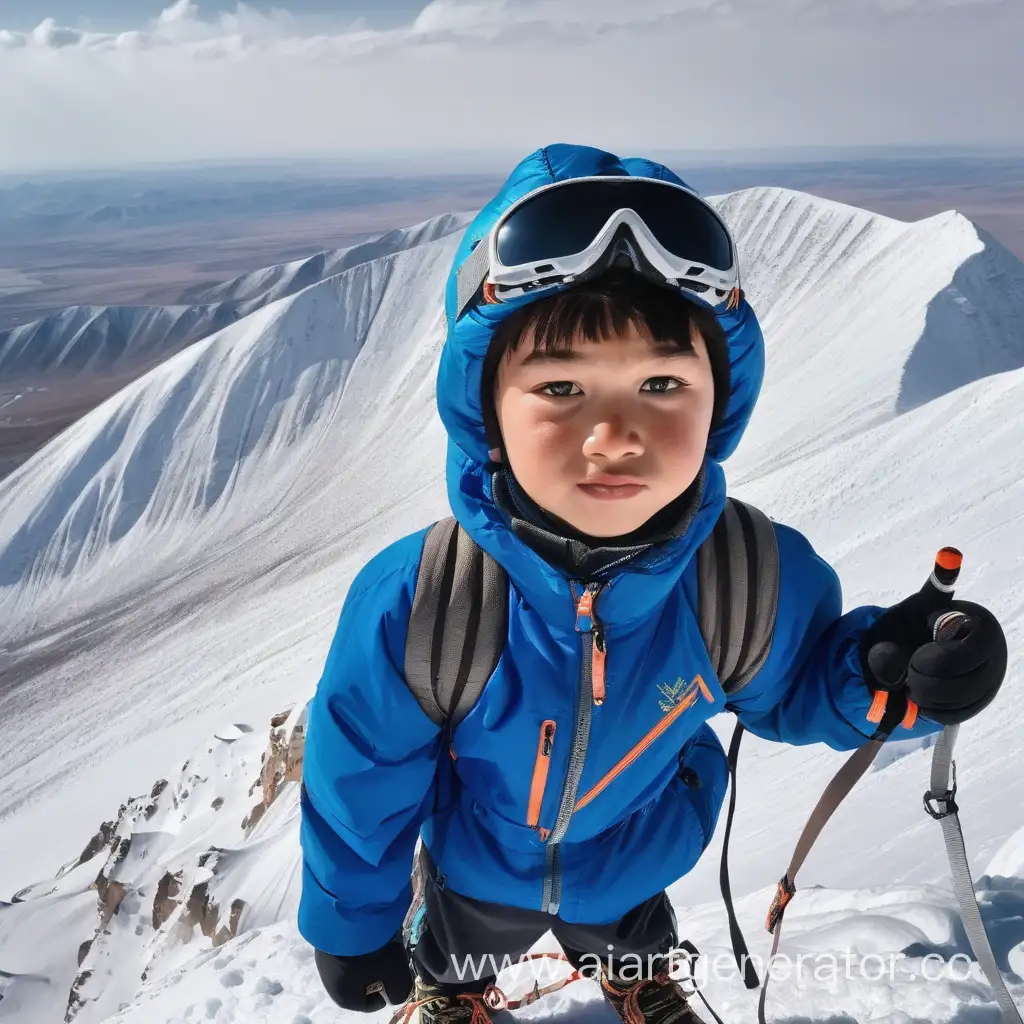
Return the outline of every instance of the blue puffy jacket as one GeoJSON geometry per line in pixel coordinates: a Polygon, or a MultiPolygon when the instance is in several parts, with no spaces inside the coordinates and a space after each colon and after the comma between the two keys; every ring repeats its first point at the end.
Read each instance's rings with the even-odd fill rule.
{"type": "MultiPolygon", "coordinates": [[[[709,439],[701,504],[686,533],[622,568],[600,592],[595,605],[606,632],[606,702],[591,707],[586,673],[590,636],[575,629],[580,586],[518,539],[490,496],[486,438],[480,402],[481,366],[492,332],[501,319],[529,298],[471,309],[455,323],[457,269],[507,206],[540,184],[594,174],[627,174],[680,180],[662,165],[559,144],[526,157],[468,229],[457,253],[447,290],[448,333],[439,368],[436,400],[449,437],[447,476],[451,510],[473,539],[505,568],[510,579],[508,635],[503,654],[477,705],[455,732],[453,760],[437,726],[423,713],[402,677],[407,627],[426,530],[404,538],[371,559],[352,583],[311,709],[305,755],[301,833],[304,867],[299,927],[308,942],[326,952],[349,956],[375,950],[397,933],[410,903],[410,861],[420,831],[452,890],[477,899],[555,912],[569,922],[610,922],[689,872],[711,840],[727,785],[726,758],[708,720],[726,704],[701,637],[696,612],[696,552],[722,512],[727,492],[721,462],[736,448],[753,409],[764,374],[764,338],[748,303],[720,317],[730,347],[731,389],[726,416],[709,439]],[[680,780],[680,757],[701,782],[694,788],[680,780]]],[[[777,524],[781,576],[777,624],[771,654],[761,670],[730,702],[747,729],[762,737],[794,744],[821,742],[839,750],[857,747],[874,730],[866,718],[871,700],[859,667],[858,640],[883,609],[863,606],[844,615],[838,577],[798,531],[777,524]]],[[[905,736],[922,735],[939,728],[921,719],[905,736]]]]}

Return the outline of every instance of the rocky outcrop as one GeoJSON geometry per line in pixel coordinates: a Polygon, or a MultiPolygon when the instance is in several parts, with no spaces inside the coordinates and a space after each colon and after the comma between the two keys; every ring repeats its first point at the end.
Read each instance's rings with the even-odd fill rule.
{"type": "Polygon", "coordinates": [[[170,918],[173,913],[180,907],[180,901],[176,898],[181,894],[182,872],[180,871],[175,873],[165,872],[158,884],[153,903],[152,914],[152,928],[157,932],[170,918]]]}
{"type": "MultiPolygon", "coordinates": [[[[117,828],[117,821],[107,821],[102,824],[97,832],[91,839],[77,859],[65,868],[62,873],[69,871],[91,859],[103,849],[110,845],[117,828]]],[[[124,811],[123,805],[120,812],[124,811]]]]}
{"type": "Polygon", "coordinates": [[[263,756],[261,774],[250,790],[250,796],[259,790],[260,798],[242,821],[242,827],[249,831],[260,821],[277,796],[282,785],[287,782],[301,782],[307,715],[307,706],[303,706],[297,715],[293,709],[279,713],[271,719],[271,731],[268,747],[263,756]]]}
{"type": "Polygon", "coordinates": [[[245,877],[245,868],[232,876],[231,863],[244,864],[249,853],[246,839],[289,784],[301,781],[307,709],[303,706],[290,708],[272,717],[256,775],[258,739],[247,726],[231,727],[216,734],[205,754],[185,762],[179,778],[157,780],[149,793],[122,805],[116,820],[103,823],[76,860],[61,869],[60,878],[94,859],[99,867],[90,888],[97,893],[97,913],[95,934],[79,946],[77,956],[79,970],[69,993],[65,1022],[71,1024],[93,1003],[88,1019],[101,1019],[110,996],[104,990],[104,958],[135,958],[139,965],[138,982],[144,982],[153,969],[159,969],[161,953],[198,940],[217,947],[231,940],[243,930],[248,903],[234,886],[245,877]],[[240,824],[202,825],[205,816],[224,814],[222,807],[239,808],[240,792],[257,798],[240,824]],[[180,841],[182,829],[194,827],[197,836],[208,835],[224,842],[195,854],[195,844],[185,843],[186,856],[168,854],[180,841]]]}
{"type": "Polygon", "coordinates": [[[82,996],[82,991],[89,981],[92,975],[92,970],[83,970],[77,976],[71,988],[67,1008],[64,1019],[65,1024],[71,1023],[86,1003],[82,996]]]}
{"type": "Polygon", "coordinates": [[[237,898],[232,901],[226,916],[222,913],[221,907],[211,895],[209,882],[203,882],[193,887],[189,894],[186,909],[181,924],[189,929],[198,927],[202,934],[211,940],[214,947],[220,946],[238,934],[238,928],[242,913],[245,908],[245,902],[237,898]]]}

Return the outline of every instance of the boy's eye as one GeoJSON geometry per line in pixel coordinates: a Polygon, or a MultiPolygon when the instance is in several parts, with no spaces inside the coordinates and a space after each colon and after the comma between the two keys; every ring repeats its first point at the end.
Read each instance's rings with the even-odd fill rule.
{"type": "MultiPolygon", "coordinates": [[[[546,394],[552,397],[568,397],[573,394],[572,389],[577,386],[570,381],[562,381],[545,384],[539,389],[540,393],[546,394]]],[[[582,395],[582,390],[577,392],[582,395]]]]}
{"type": "Polygon", "coordinates": [[[653,377],[644,382],[641,390],[646,390],[652,393],[661,394],[667,393],[686,386],[685,382],[673,377],[653,377]]]}

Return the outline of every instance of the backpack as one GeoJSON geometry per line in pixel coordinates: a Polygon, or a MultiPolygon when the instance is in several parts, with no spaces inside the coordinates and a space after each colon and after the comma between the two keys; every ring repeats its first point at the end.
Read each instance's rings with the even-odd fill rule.
{"type": "MultiPolygon", "coordinates": [[[[456,727],[474,707],[501,656],[507,632],[508,577],[503,568],[474,542],[452,516],[434,523],[427,532],[410,616],[404,662],[405,680],[427,716],[446,729],[450,745],[456,727]]],[[[777,540],[771,519],[756,508],[729,496],[714,529],[697,551],[699,625],[710,660],[727,698],[742,689],[765,664],[771,649],[777,614],[780,566],[777,540]]],[[[925,810],[941,822],[955,888],[968,938],[995,993],[1005,1022],[1023,1024],[1002,980],[977,906],[957,814],[955,765],[951,755],[959,727],[947,725],[934,750],[929,789],[924,796],[925,810]]],[[[903,716],[895,701],[887,708],[884,699],[874,721],[877,732],[851,755],[826,788],[810,816],[769,908],[765,927],[774,937],[768,964],[772,962],[780,942],[784,910],[795,893],[795,876],[823,827],[866,770],[903,716]]],[[[734,912],[728,868],[728,852],[736,803],[738,753],[745,726],[737,720],[727,753],[730,792],[720,867],[720,882],[735,960],[747,989],[761,987],[758,1011],[759,1024],[765,1024],[765,1006],[770,970],[760,983],[734,912]]],[[[418,863],[414,868],[414,904],[406,925],[414,912],[423,880],[418,863]]]]}

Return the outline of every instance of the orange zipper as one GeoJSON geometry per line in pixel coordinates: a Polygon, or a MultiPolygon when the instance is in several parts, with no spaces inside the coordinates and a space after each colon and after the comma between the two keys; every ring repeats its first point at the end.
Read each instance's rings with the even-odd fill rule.
{"type": "Polygon", "coordinates": [[[542,723],[531,786],[528,810],[527,825],[535,829],[538,825],[548,772],[556,725],[553,720],[547,720],[542,723]]]}
{"type": "Polygon", "coordinates": [[[618,775],[632,764],[663,732],[667,730],[680,715],[695,703],[699,695],[703,693],[707,699],[714,701],[702,678],[698,675],[696,679],[697,685],[690,694],[667,714],[607,773],[575,804],[574,813],[584,807],[603,791],[618,775]]]}
{"type": "Polygon", "coordinates": [[[606,656],[606,648],[599,634],[595,632],[593,640],[592,669],[593,701],[596,706],[600,706],[605,702],[606,696],[605,674],[606,656]]]}
{"type": "Polygon", "coordinates": [[[576,628],[578,632],[592,632],[592,661],[591,665],[592,697],[595,706],[602,706],[606,699],[606,669],[607,645],[601,625],[594,612],[594,592],[585,588],[576,606],[576,628]]]}

